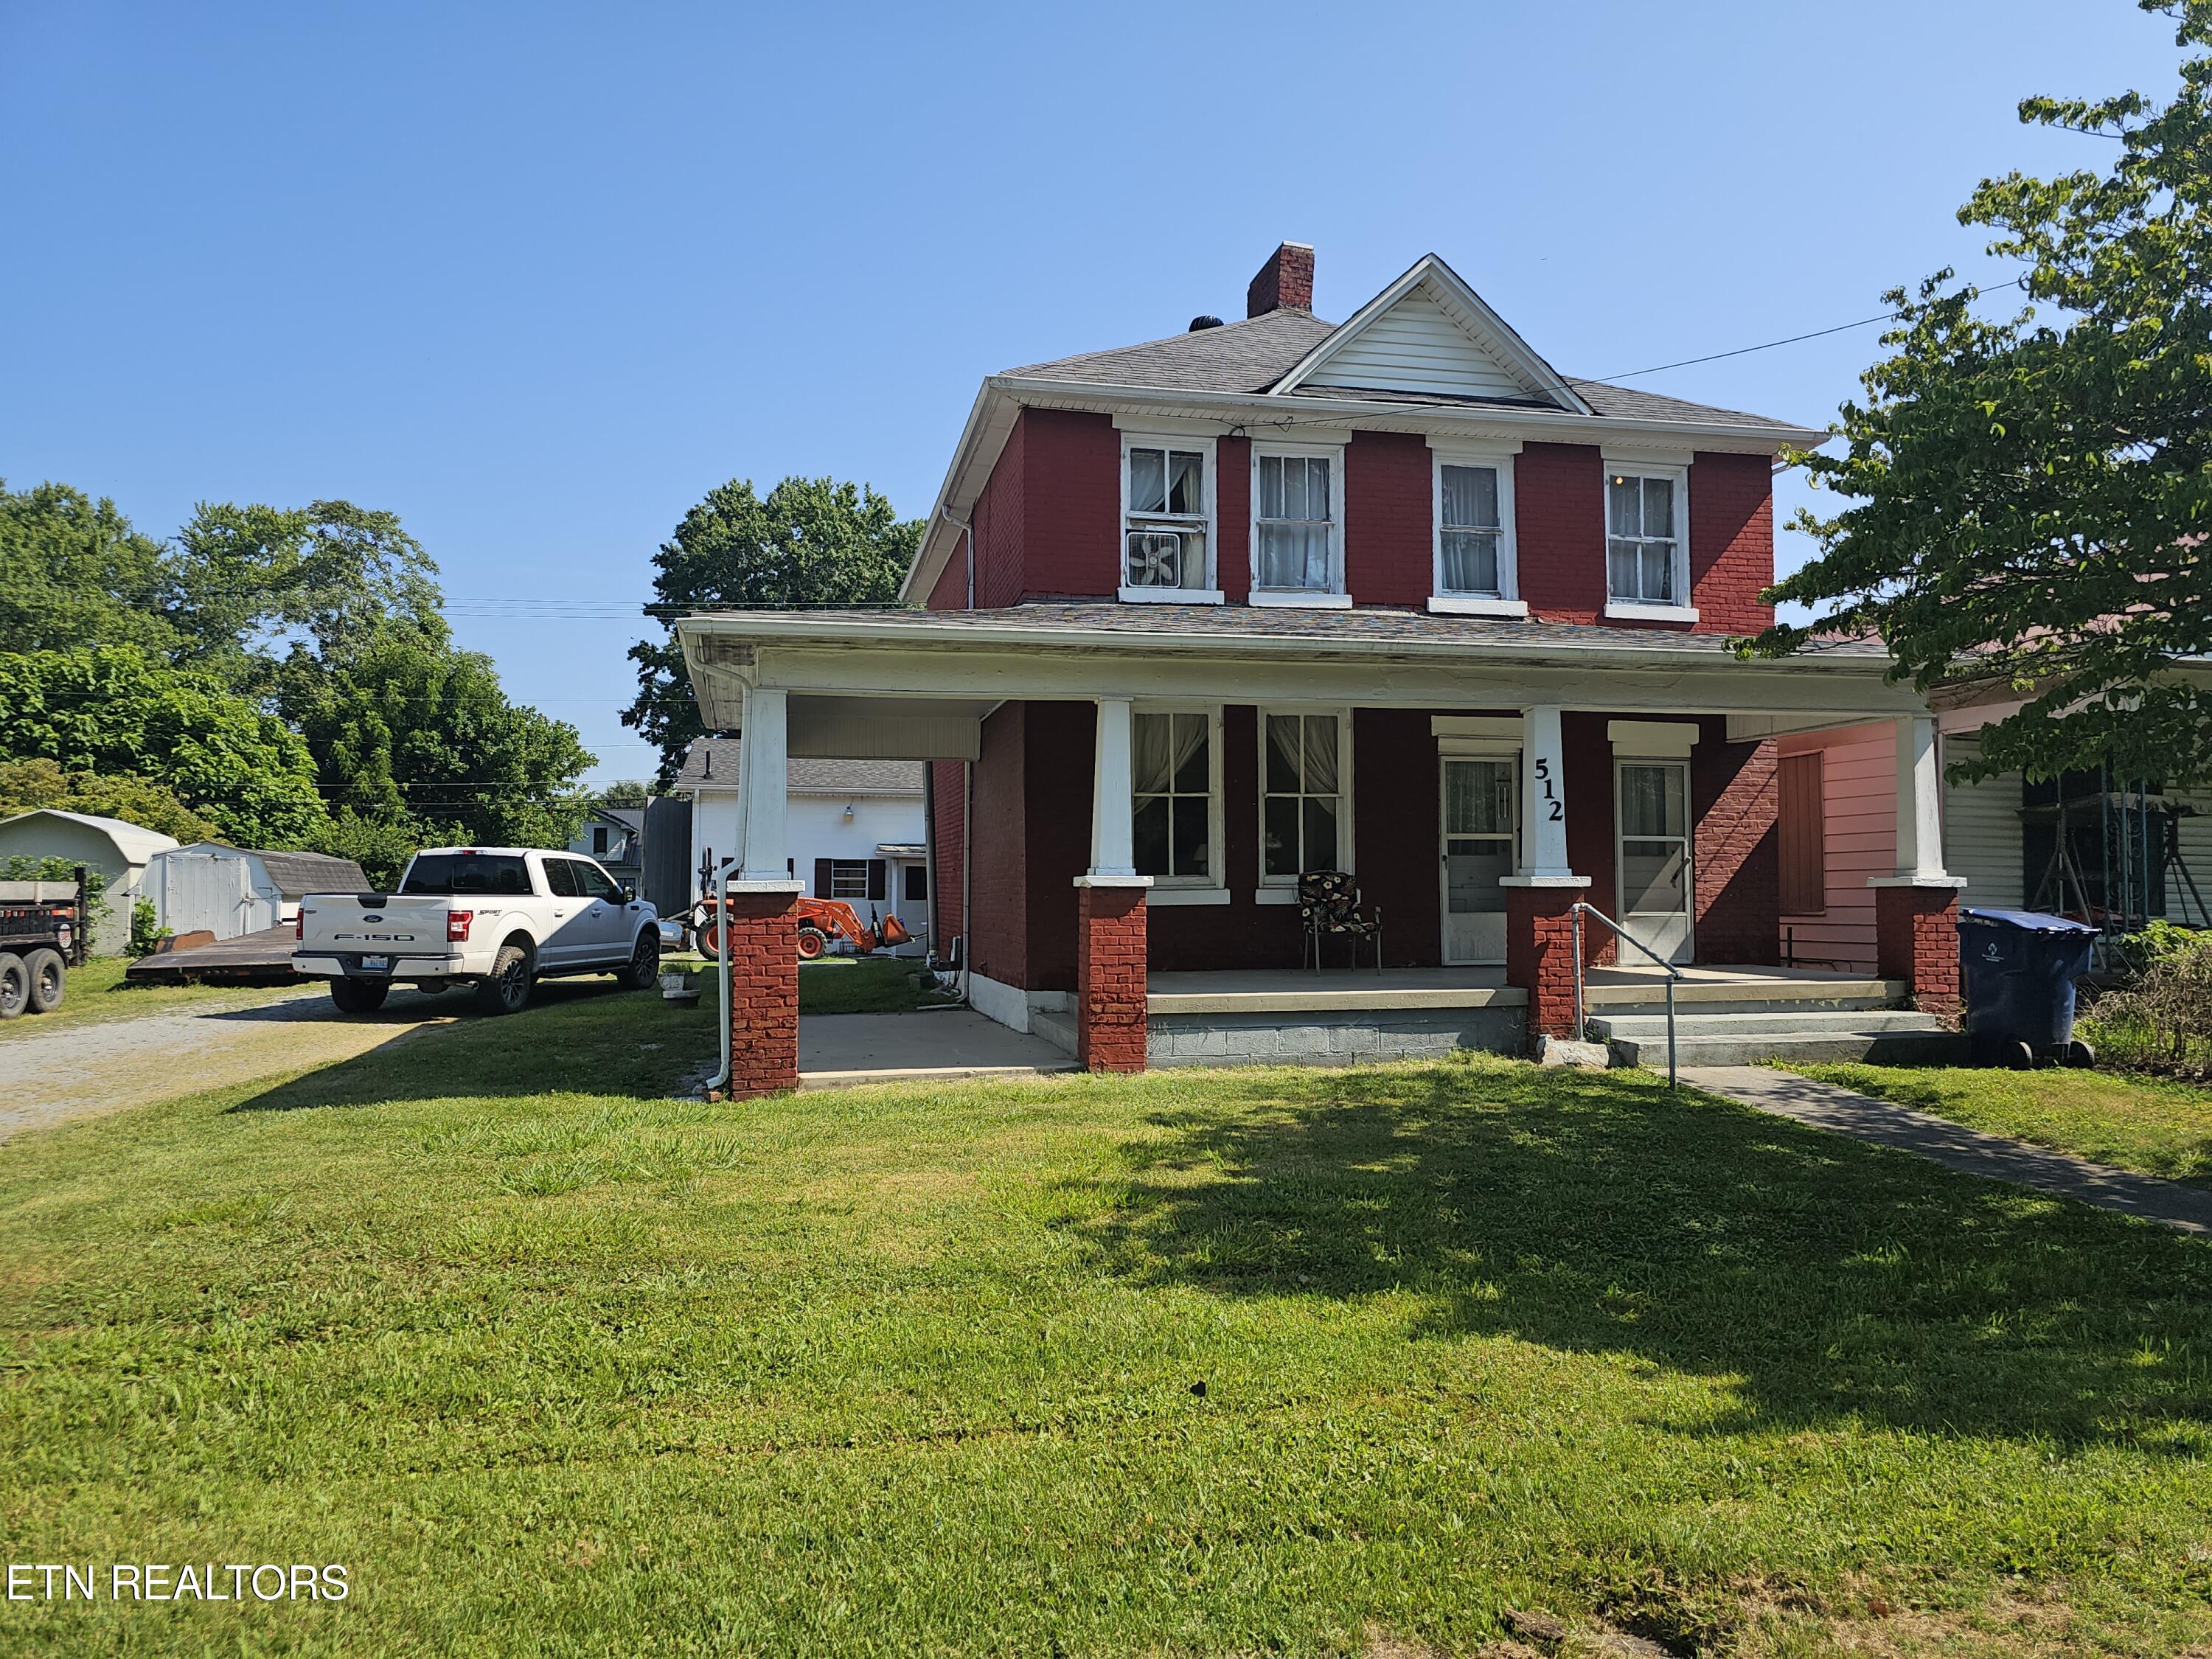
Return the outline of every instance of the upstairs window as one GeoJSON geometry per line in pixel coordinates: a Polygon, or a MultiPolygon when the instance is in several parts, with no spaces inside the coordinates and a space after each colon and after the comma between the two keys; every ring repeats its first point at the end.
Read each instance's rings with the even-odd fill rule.
{"type": "Polygon", "coordinates": [[[1254,589],[1287,593],[1333,594],[1342,591],[1337,459],[1334,453],[1261,453],[1255,457],[1254,589]]]}
{"type": "Polygon", "coordinates": [[[1684,526],[1686,475],[1683,471],[1659,469],[1636,471],[1612,468],[1607,473],[1608,599],[1620,604],[1676,607],[1687,605],[1684,526]]]}
{"type": "Polygon", "coordinates": [[[1133,439],[1125,447],[1125,514],[1121,584],[1124,597],[1178,598],[1210,593],[1214,586],[1211,562],[1210,453],[1206,447],[1133,439]]]}
{"type": "Polygon", "coordinates": [[[1494,597],[1501,595],[1500,562],[1501,526],[1498,477],[1496,468],[1445,465],[1440,470],[1442,592],[1494,597]]]}

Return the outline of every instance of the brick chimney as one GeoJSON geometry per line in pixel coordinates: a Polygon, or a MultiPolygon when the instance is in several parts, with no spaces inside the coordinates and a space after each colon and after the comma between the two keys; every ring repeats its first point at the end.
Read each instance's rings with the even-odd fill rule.
{"type": "Polygon", "coordinates": [[[1248,319],[1280,310],[1312,311],[1316,253],[1310,245],[1285,242],[1272,254],[1247,287],[1248,319]]]}

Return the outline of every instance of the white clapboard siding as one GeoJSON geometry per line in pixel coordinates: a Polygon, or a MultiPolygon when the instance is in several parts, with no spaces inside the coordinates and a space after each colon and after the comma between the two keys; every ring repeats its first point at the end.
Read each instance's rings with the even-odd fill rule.
{"type": "Polygon", "coordinates": [[[1875,897],[1868,879],[1893,873],[1895,862],[1895,748],[1893,726],[1885,722],[1781,740],[1781,753],[1821,752],[1823,758],[1825,908],[1820,915],[1782,916],[1785,940],[1794,960],[1807,966],[1830,966],[1872,973],[1876,966],[1875,897]]]}
{"type": "Polygon", "coordinates": [[[1446,314],[1424,286],[1413,289],[1313,373],[1310,384],[1348,387],[1439,392],[1451,395],[1522,399],[1540,394],[1521,382],[1446,314]]]}
{"type": "MultiPolygon", "coordinates": [[[[1943,799],[1944,857],[1948,871],[1968,882],[1960,902],[1976,908],[2023,908],[2022,781],[2019,774],[2008,773],[1968,784],[1945,783],[1943,799]]],[[[1978,739],[1968,734],[1945,738],[1945,765],[1974,757],[1980,752],[1978,739]]]]}
{"type": "Polygon", "coordinates": [[[2199,906],[2199,898],[2212,905],[2212,796],[2185,795],[2179,798],[2197,808],[2194,813],[2181,817],[2179,827],[2179,851],[2197,890],[2192,895],[2179,870],[2170,863],[2166,873],[2166,920],[2197,927],[2208,926],[2208,918],[2199,906]]]}

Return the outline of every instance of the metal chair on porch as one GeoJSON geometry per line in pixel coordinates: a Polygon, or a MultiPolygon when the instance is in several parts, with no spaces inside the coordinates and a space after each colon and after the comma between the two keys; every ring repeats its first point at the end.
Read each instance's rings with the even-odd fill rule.
{"type": "Polygon", "coordinates": [[[1356,969],[1359,940],[1372,939],[1376,974],[1382,973],[1382,918],[1380,906],[1363,908],[1360,890],[1349,872],[1329,871],[1301,873],[1297,888],[1304,939],[1302,959],[1310,952],[1316,973],[1321,972],[1322,941],[1327,936],[1347,937],[1351,941],[1350,967],[1356,969]]]}

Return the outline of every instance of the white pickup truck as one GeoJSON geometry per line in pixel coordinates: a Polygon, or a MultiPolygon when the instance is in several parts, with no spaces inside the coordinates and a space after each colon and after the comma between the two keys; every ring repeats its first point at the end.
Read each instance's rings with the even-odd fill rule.
{"type": "Polygon", "coordinates": [[[660,936],[656,910],[619,885],[592,860],[568,853],[522,848],[446,848],[418,851],[393,892],[307,896],[299,904],[293,964],[298,975],[329,978],[333,1001],[340,1011],[356,1014],[377,1010],[395,982],[433,992],[473,984],[479,1008],[492,1015],[518,1012],[527,1003],[533,981],[540,976],[611,972],[631,989],[652,986],[658,975],[660,936]]]}

